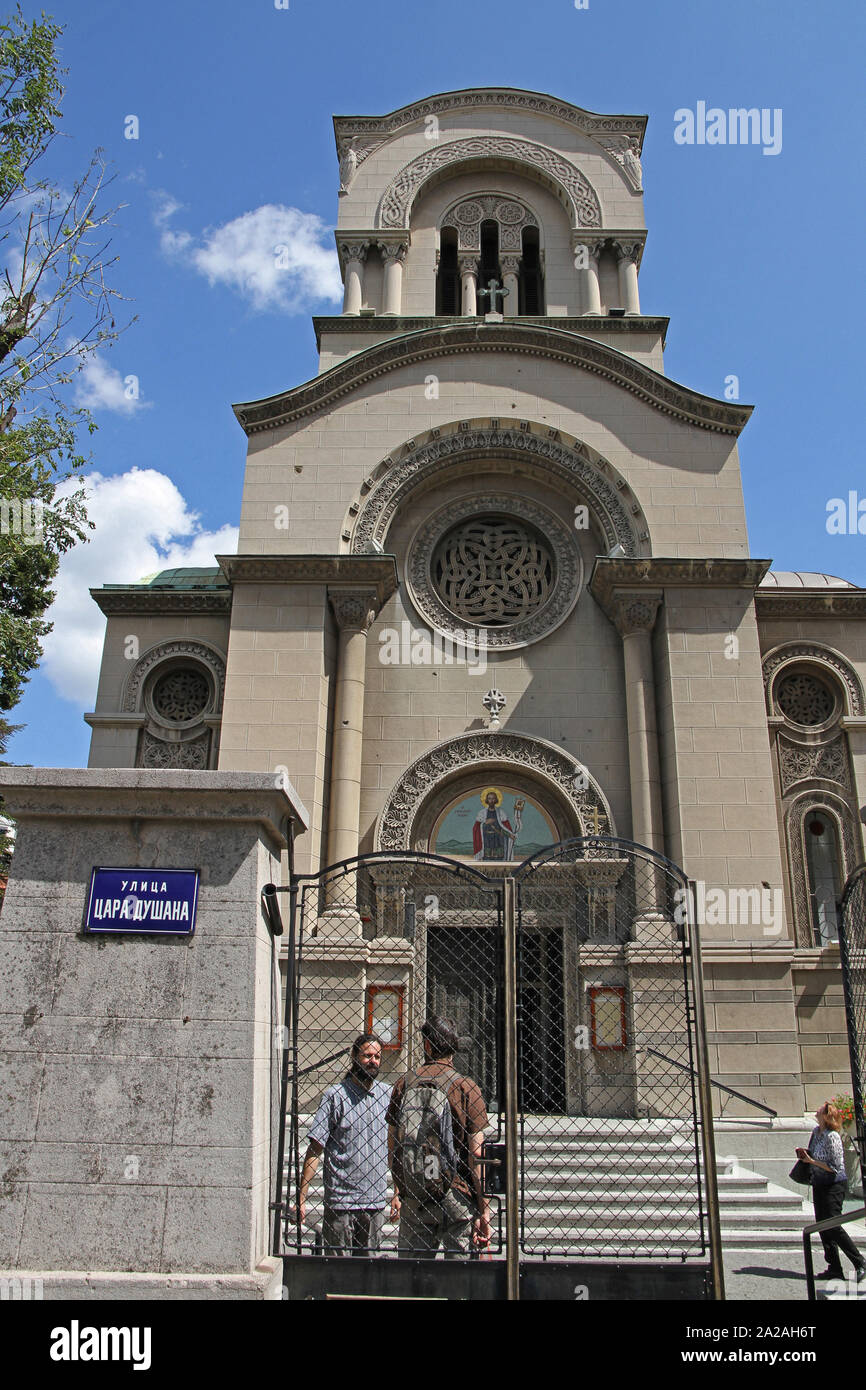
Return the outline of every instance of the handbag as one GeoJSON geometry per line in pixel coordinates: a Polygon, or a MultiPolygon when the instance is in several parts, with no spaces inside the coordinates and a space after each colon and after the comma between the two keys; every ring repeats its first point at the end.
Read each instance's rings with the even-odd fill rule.
{"type": "Polygon", "coordinates": [[[813,1166],[798,1158],[795,1164],[789,1174],[789,1178],[795,1182],[811,1186],[812,1178],[812,1174],[814,1170],[813,1166]]]}

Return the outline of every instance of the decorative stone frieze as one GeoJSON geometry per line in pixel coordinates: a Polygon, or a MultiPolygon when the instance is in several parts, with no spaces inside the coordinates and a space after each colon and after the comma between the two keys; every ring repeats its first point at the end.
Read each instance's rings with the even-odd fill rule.
{"type": "Polygon", "coordinates": [[[499,253],[510,251],[520,254],[522,250],[522,236],[524,228],[530,226],[538,228],[538,219],[523,202],[514,198],[493,194],[486,194],[465,199],[450,208],[439,220],[439,228],[456,225],[458,233],[458,250],[471,250],[480,251],[480,230],[482,221],[493,220],[499,224],[499,253]]]}
{"type": "Polygon", "coordinates": [[[518,734],[484,731],[461,735],[430,750],[410,765],[391,792],[377,822],[375,848],[382,851],[410,849],[414,847],[416,821],[423,805],[440,782],[476,767],[480,773],[489,769],[501,777],[523,771],[554,787],[568,805],[581,834],[616,835],[607,804],[600,790],[588,773],[565,753],[546,741],[518,734]]]}
{"type": "Polygon", "coordinates": [[[142,736],[142,745],[140,757],[140,765],[145,768],[204,770],[209,768],[211,735],[209,730],[188,741],[168,741],[157,737],[145,730],[142,736]]]}
{"type": "Polygon", "coordinates": [[[798,783],[811,779],[820,779],[837,783],[847,791],[851,790],[851,782],[847,749],[847,741],[844,735],[838,735],[829,742],[813,745],[803,745],[795,742],[780,733],[778,737],[780,780],[783,794],[798,783]]]}
{"type": "Polygon", "coordinates": [[[499,421],[460,422],[446,430],[433,430],[422,445],[406,446],[400,458],[389,457],[378,467],[371,480],[373,484],[354,522],[351,546],[354,554],[365,555],[374,544],[383,544],[395,515],[410,491],[431,481],[438,474],[453,471],[456,465],[482,458],[490,471],[514,458],[541,464],[560,488],[567,486],[577,499],[584,500],[602,532],[608,550],[621,543],[627,555],[637,555],[649,539],[648,527],[639,507],[636,514],[629,509],[634,500],[617,471],[593,449],[556,432],[511,427],[502,428],[499,421]]]}
{"type": "Polygon", "coordinates": [[[459,163],[486,159],[530,169],[552,183],[566,207],[572,226],[601,227],[601,210],[598,198],[587,179],[574,165],[554,151],[530,141],[491,136],[479,136],[436,144],[407,164],[391,182],[382,197],[377,214],[377,226],[409,228],[412,205],[419,191],[429,178],[443,170],[459,163]]]}

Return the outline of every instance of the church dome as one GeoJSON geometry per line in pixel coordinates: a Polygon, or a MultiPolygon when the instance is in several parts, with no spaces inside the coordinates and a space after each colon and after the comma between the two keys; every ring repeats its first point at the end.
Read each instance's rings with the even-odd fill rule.
{"type": "Polygon", "coordinates": [[[759,584],[758,588],[803,589],[856,589],[857,585],[843,578],[819,572],[795,572],[770,570],[759,584]]]}

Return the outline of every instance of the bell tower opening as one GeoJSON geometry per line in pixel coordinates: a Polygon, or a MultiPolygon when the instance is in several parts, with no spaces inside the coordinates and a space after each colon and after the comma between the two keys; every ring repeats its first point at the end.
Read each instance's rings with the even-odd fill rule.
{"type": "Polygon", "coordinates": [[[452,227],[446,227],[441,229],[440,242],[440,254],[436,287],[436,300],[435,313],[440,316],[457,316],[461,313],[460,298],[460,280],[457,255],[458,241],[457,230],[452,227]]]}
{"type": "Polygon", "coordinates": [[[524,315],[545,315],[545,302],[538,227],[528,226],[523,229],[522,238],[522,255],[519,274],[519,314],[524,315]]]}

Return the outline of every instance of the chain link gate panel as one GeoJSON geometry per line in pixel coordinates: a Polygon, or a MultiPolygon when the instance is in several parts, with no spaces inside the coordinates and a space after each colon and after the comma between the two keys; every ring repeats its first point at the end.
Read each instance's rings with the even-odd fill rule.
{"type": "Polygon", "coordinates": [[[708,1217],[714,1171],[697,1091],[708,1094],[705,1049],[699,1048],[701,994],[690,987],[689,969],[700,970],[688,882],[672,863],[628,841],[596,837],[559,844],[520,866],[478,866],[430,854],[370,854],[292,883],[284,1078],[285,1180],[276,1200],[274,1253],[282,1254],[296,1292],[348,1286],[344,1253],[367,1258],[363,1286],[402,1296],[420,1269],[436,1270],[435,1296],[486,1297],[556,1297],[580,1262],[592,1262],[601,1289],[616,1262],[628,1257],[638,1279],[639,1261],[671,1262],[669,1277],[656,1262],[640,1296],[707,1296],[708,1217]],[[458,1096],[447,1073],[442,1081],[451,1113],[457,1181],[447,1200],[405,1202],[396,1221],[387,1133],[398,1138],[402,1109],[391,1093],[396,1082],[413,1091],[425,1062],[420,1026],[431,1014],[452,1020],[456,1043],[453,1070],[467,1080],[458,1096]],[[310,1136],[324,1138],[344,1124],[362,1136],[338,1173],[328,1149],[311,1164],[310,1136]],[[371,1089],[360,1074],[350,1081],[353,1043],[373,1033],[381,1046],[381,1067],[371,1089]],[[695,1270],[689,1293],[658,1291],[684,1287],[673,1261],[695,1270]],[[482,1182],[490,1231],[474,1222],[482,1182]],[[474,1153],[469,1138],[476,1125],[485,1130],[485,1149],[474,1153]],[[323,1177],[339,1206],[325,1213],[323,1177]],[[426,1264],[439,1253],[452,1257],[448,1267],[426,1264]]]}
{"type": "Polygon", "coordinates": [[[861,1169],[861,1182],[866,1172],[866,1069],[866,865],[860,865],[850,876],[845,886],[841,905],[839,939],[850,1058],[856,1129],[861,1169]]]}
{"type": "Polygon", "coordinates": [[[624,840],[591,838],[559,844],[517,870],[517,1000],[521,1175],[521,1253],[532,1258],[600,1257],[681,1260],[706,1256],[707,1242],[700,1146],[700,1122],[687,956],[689,904],[688,882],[673,864],[624,840]]]}
{"type": "MultiPolygon", "coordinates": [[[[500,1195],[489,1196],[489,1246],[472,1220],[479,1204],[476,1189],[485,1175],[485,1155],[472,1153],[472,1134],[484,1131],[491,1145],[501,1136],[502,1056],[502,882],[454,860],[410,853],[370,855],[295,881],[294,970],[290,971],[291,1019],[287,1072],[288,1182],[294,1200],[283,1202],[283,1251],[329,1255],[401,1255],[425,1259],[444,1249],[501,1256],[504,1238],[500,1195]],[[414,1180],[414,1200],[404,1198],[399,1224],[392,1218],[387,1122],[403,1119],[400,1107],[390,1109],[391,1090],[398,1080],[414,1094],[423,1080],[448,1101],[450,1138],[442,1131],[444,1181],[431,1172],[431,1163],[440,1161],[425,1150],[428,1177],[414,1180]],[[452,1067],[426,1065],[421,1026],[433,1014],[454,1023],[457,1044],[452,1067]],[[310,1134],[323,1141],[329,1125],[354,1130],[341,1173],[327,1150],[310,1183],[305,1172],[310,1134]],[[381,1068],[369,1092],[361,1076],[351,1080],[353,1042],[373,1033],[381,1044],[381,1068]],[[336,1196],[337,1207],[324,1211],[324,1182],[336,1196]],[[384,1218],[353,1217],[346,1212],[384,1210],[384,1218]],[[447,1194],[442,1191],[453,1168],[454,1176],[447,1194]],[[359,1122],[360,1106],[370,1114],[359,1122]]],[[[498,1187],[492,1157],[486,1185],[498,1187]]]]}

